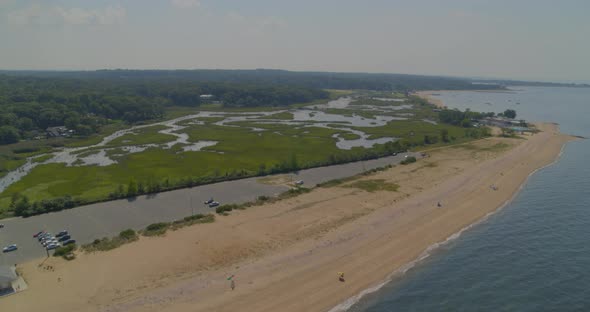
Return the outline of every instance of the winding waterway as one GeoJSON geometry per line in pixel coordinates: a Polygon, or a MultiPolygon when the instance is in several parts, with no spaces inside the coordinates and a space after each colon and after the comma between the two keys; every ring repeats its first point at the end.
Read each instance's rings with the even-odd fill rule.
{"type": "MultiPolygon", "coordinates": [[[[0,193],[24,177],[39,165],[55,163],[63,163],[69,166],[109,166],[117,163],[116,158],[130,154],[142,152],[149,148],[156,148],[169,149],[176,145],[182,145],[182,152],[196,152],[208,147],[207,151],[215,152],[212,148],[219,142],[212,140],[206,140],[191,142],[188,133],[182,132],[192,124],[204,124],[198,118],[219,117],[224,118],[213,125],[231,127],[240,127],[259,132],[270,130],[256,127],[239,125],[238,123],[247,121],[252,124],[281,124],[305,127],[318,127],[335,129],[343,133],[351,133],[357,135],[358,139],[346,139],[338,134],[334,135],[336,146],[340,149],[349,150],[355,147],[371,148],[376,144],[382,144],[396,140],[392,137],[387,137],[375,139],[369,139],[369,135],[352,127],[376,127],[383,126],[394,120],[404,120],[408,118],[375,114],[373,118],[367,118],[354,114],[350,116],[324,112],[325,109],[336,108],[348,108],[355,98],[350,97],[342,97],[324,104],[309,106],[297,109],[273,111],[236,113],[232,112],[219,112],[203,111],[169,120],[144,125],[136,126],[117,131],[103,138],[101,142],[88,146],[62,149],[51,153],[38,155],[28,158],[25,164],[0,178],[0,193]],[[125,135],[134,134],[138,130],[156,126],[163,126],[167,128],[157,132],[163,134],[175,136],[177,139],[161,144],[152,144],[117,146],[108,146],[112,141],[125,135]],[[293,120],[268,119],[269,115],[287,112],[292,114],[293,120]],[[52,155],[49,159],[42,161],[36,160],[47,156],[52,155]],[[109,151],[117,150],[113,155],[109,155],[109,151]]],[[[363,105],[363,107],[356,106],[352,109],[360,109],[375,112],[389,112],[412,107],[409,105],[381,105],[377,106],[363,105]]],[[[395,99],[395,102],[403,102],[403,99],[395,99]]],[[[387,98],[379,99],[385,101],[391,101],[387,98]]]]}

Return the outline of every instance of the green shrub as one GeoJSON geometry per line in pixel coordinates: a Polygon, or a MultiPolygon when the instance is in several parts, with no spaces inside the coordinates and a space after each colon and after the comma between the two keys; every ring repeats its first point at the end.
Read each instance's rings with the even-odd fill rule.
{"type": "Polygon", "coordinates": [[[215,221],[215,216],[212,214],[207,214],[205,215],[201,214],[197,214],[195,215],[186,217],[180,220],[177,220],[172,223],[171,228],[172,230],[176,230],[180,228],[196,224],[205,223],[211,223],[215,221]]]}
{"type": "Polygon", "coordinates": [[[14,154],[31,153],[40,151],[40,147],[24,147],[22,148],[16,148],[12,150],[14,154]]]}
{"type": "Polygon", "coordinates": [[[271,199],[269,196],[267,196],[261,195],[263,196],[259,196],[257,197],[257,201],[261,201],[262,202],[267,201],[271,199]]]}
{"type": "Polygon", "coordinates": [[[147,236],[154,236],[161,235],[165,234],[170,225],[170,223],[162,222],[158,223],[155,223],[148,225],[142,233],[142,235],[147,236]]]}
{"type": "Polygon", "coordinates": [[[222,205],[217,207],[216,209],[216,213],[220,214],[222,213],[231,211],[235,209],[240,209],[240,207],[236,204],[225,204],[227,205],[222,205]]]}
{"type": "Polygon", "coordinates": [[[120,232],[119,236],[121,239],[128,240],[134,240],[138,237],[136,232],[132,229],[128,229],[121,232],[120,232]]]}
{"type": "Polygon", "coordinates": [[[76,245],[75,244],[71,244],[66,246],[61,246],[55,249],[53,256],[56,257],[65,256],[70,253],[74,251],[76,249],[76,245]]]}
{"type": "Polygon", "coordinates": [[[404,159],[404,160],[400,162],[402,165],[406,165],[411,163],[415,163],[417,160],[414,156],[410,156],[404,159]]]}

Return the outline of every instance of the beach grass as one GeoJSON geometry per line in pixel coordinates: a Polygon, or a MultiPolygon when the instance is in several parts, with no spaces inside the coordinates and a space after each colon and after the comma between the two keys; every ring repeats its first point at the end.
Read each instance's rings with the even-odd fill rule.
{"type": "Polygon", "coordinates": [[[393,183],[387,182],[383,179],[372,179],[370,180],[362,180],[356,181],[346,185],[346,187],[355,188],[361,189],[368,192],[385,191],[397,191],[400,185],[393,183]]]}

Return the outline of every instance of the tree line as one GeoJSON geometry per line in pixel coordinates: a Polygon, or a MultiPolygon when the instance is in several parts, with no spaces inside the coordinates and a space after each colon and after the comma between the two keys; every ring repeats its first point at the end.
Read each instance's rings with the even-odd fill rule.
{"type": "Polygon", "coordinates": [[[439,90],[501,89],[500,84],[489,83],[485,84],[474,84],[471,79],[434,76],[399,74],[349,73],[321,72],[298,72],[282,70],[261,69],[251,70],[133,70],[118,69],[114,70],[80,71],[61,72],[57,71],[8,71],[0,72],[16,76],[31,76],[49,78],[64,78],[88,80],[106,80],[133,81],[170,81],[174,82],[189,81],[196,83],[207,83],[214,82],[243,84],[295,86],[318,89],[356,89],[390,91],[439,90]]]}

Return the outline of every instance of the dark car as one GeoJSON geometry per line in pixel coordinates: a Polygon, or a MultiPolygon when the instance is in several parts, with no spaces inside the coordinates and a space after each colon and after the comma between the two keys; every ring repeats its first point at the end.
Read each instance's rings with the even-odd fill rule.
{"type": "Polygon", "coordinates": [[[42,233],[44,234],[40,234],[37,238],[40,242],[44,240],[46,238],[48,238],[52,236],[50,233],[42,233]]]}
{"type": "Polygon", "coordinates": [[[61,237],[67,235],[68,235],[68,231],[66,230],[64,230],[55,235],[57,237],[61,237]]]}
{"type": "Polygon", "coordinates": [[[75,244],[77,242],[73,239],[69,239],[71,240],[68,240],[62,243],[63,247],[64,246],[71,244],[75,244]]]}
{"type": "Polygon", "coordinates": [[[213,208],[218,206],[221,204],[218,202],[214,201],[210,203],[207,205],[211,208],[213,208]]]}
{"type": "Polygon", "coordinates": [[[68,240],[72,237],[70,235],[66,235],[61,237],[58,239],[59,242],[63,242],[68,240]]]}
{"type": "Polygon", "coordinates": [[[36,238],[41,235],[45,233],[44,231],[41,231],[33,235],[34,238],[36,238]]]}
{"type": "Polygon", "coordinates": [[[204,204],[208,205],[214,202],[214,200],[215,199],[211,198],[210,199],[204,202],[204,204]]]}

